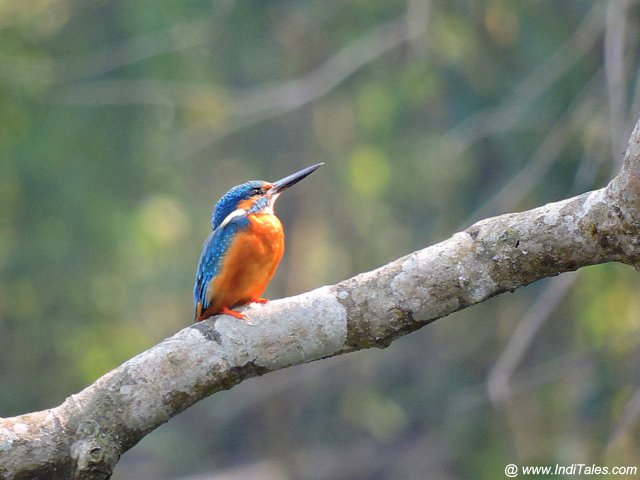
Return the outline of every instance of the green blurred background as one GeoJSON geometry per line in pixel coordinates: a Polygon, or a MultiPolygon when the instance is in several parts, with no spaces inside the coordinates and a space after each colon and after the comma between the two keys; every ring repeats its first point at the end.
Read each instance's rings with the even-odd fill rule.
{"type": "MultiPolygon", "coordinates": [[[[249,179],[274,180],[317,161],[327,164],[310,179],[281,197],[278,210],[287,231],[287,252],[267,294],[272,298],[288,296],[350,277],[440,240],[486,216],[537,206],[605,185],[618,168],[630,132],[640,112],[638,1],[393,0],[253,1],[214,0],[156,1],[0,0],[0,415],[9,416],[55,406],[117,365],[192,323],[192,281],[214,202],[230,187],[249,179]]],[[[156,430],[122,458],[113,479],[424,479],[501,479],[506,463],[639,465],[640,361],[640,276],[627,266],[603,265],[544,281],[446,318],[381,350],[365,351],[272,373],[207,399],[156,430]]]]}

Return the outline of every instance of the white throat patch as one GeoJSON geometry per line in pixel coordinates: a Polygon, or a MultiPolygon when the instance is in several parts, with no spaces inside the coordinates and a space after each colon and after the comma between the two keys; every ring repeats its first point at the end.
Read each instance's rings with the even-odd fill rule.
{"type": "Polygon", "coordinates": [[[233,211],[221,222],[221,223],[218,228],[224,228],[231,220],[235,218],[246,214],[246,210],[242,209],[237,209],[233,211]]]}

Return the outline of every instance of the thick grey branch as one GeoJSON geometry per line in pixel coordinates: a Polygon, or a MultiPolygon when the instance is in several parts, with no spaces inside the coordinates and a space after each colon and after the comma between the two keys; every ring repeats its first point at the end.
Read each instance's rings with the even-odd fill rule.
{"type": "Polygon", "coordinates": [[[440,243],[343,282],[294,297],[245,308],[250,324],[224,315],[188,327],[112,371],[56,408],[12,418],[0,419],[0,479],[52,478],[102,479],[109,476],[121,454],[154,429],[199,400],[218,391],[228,389],[247,378],[297,364],[371,347],[385,347],[395,339],[446,315],[549,276],[595,264],[615,261],[637,266],[640,262],[640,133],[638,124],[634,130],[621,173],[605,188],[532,210],[486,219],[440,243]]]}

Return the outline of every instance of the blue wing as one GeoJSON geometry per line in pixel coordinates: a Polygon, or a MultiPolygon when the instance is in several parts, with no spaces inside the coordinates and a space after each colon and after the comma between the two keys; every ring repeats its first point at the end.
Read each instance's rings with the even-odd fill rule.
{"type": "Polygon", "coordinates": [[[204,244],[198,265],[194,288],[194,305],[196,309],[199,302],[201,305],[201,311],[205,311],[209,305],[209,300],[207,297],[207,288],[210,282],[218,273],[224,257],[235,235],[239,230],[247,227],[249,223],[246,215],[241,215],[233,218],[225,224],[215,229],[208,237],[204,244]]]}

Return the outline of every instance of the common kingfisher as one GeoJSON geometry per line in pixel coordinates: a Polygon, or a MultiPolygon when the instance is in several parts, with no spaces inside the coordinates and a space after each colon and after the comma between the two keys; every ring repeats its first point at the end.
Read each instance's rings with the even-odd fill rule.
{"type": "Polygon", "coordinates": [[[244,315],[233,308],[253,302],[262,303],[267,302],[261,296],[274,273],[284,253],[284,234],[282,224],[274,212],[274,205],[280,194],[312,173],[324,164],[320,163],[306,168],[273,183],[257,180],[246,182],[231,189],[215,204],[211,222],[212,232],[205,241],[198,265],[194,288],[195,321],[201,321],[221,312],[243,320],[244,315]]]}

